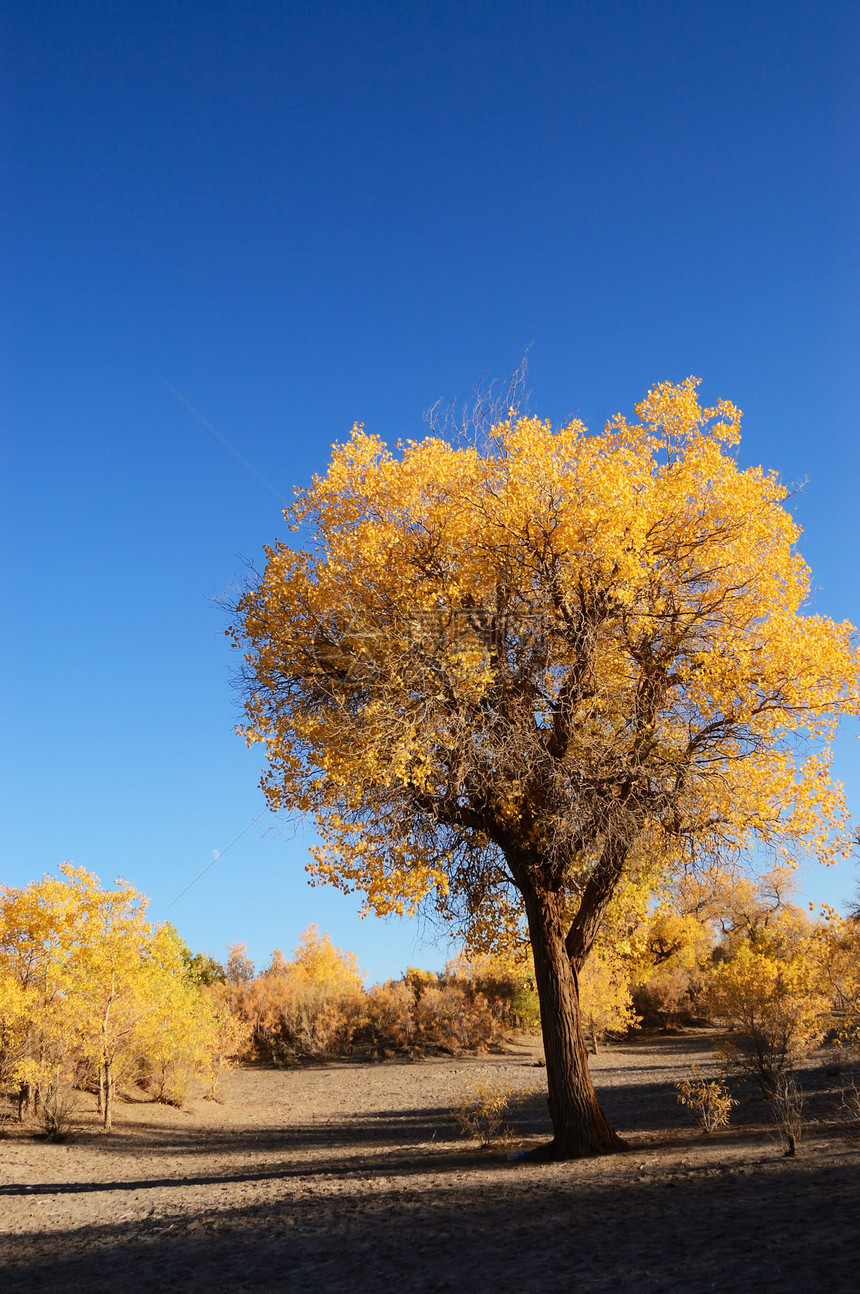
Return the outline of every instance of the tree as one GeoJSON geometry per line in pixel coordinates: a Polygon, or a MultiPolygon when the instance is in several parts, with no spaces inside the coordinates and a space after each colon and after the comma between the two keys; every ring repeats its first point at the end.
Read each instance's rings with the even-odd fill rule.
{"type": "Polygon", "coordinates": [[[211,1069],[234,1044],[233,1033],[224,1023],[222,1006],[211,1006],[195,975],[188,973],[188,950],[171,925],[152,928],[144,917],[148,900],[123,880],[112,890],[103,890],[96,875],[64,863],[58,877],[47,876],[20,889],[0,889],[0,1077],[19,1083],[21,1108],[34,1096],[49,1125],[62,1104],[62,1095],[72,1087],[96,1080],[105,1129],[110,1130],[117,1083],[123,1078],[158,1074],[160,1095],[176,1102],[195,1073],[211,1069]]]}
{"type": "Polygon", "coordinates": [[[778,942],[745,940],[731,959],[716,966],[707,991],[712,1009],[730,1023],[735,1031],[731,1040],[718,1049],[730,1067],[750,1075],[768,1099],[776,1098],[787,1075],[820,1043],[828,1027],[828,1000],[824,993],[812,939],[808,937],[788,950],[778,942]]]}
{"type": "Polygon", "coordinates": [[[79,897],[89,879],[86,873],[67,864],[60,868],[61,878],[47,876],[21,889],[1,888],[0,893],[0,980],[5,988],[0,998],[0,1032],[3,1036],[4,1062],[0,1068],[19,1085],[19,1113],[35,1101],[35,1107],[49,1115],[48,1107],[61,1086],[68,1086],[74,1077],[85,1023],[75,993],[75,958],[80,939],[79,897]]]}
{"type": "Polygon", "coordinates": [[[844,848],[845,806],[830,778],[829,743],[839,716],[858,709],[858,663],[852,627],[803,612],[809,572],[793,546],[800,532],[783,505],[788,493],[773,475],[734,461],[741,414],[727,400],[703,410],[690,380],[655,387],[637,408],[638,423],[618,415],[597,435],[576,421],[560,429],[514,412],[471,443],[449,443],[435,436],[389,449],[359,425],[285,515],[293,531],[308,527],[312,539],[304,549],[279,541],[266,549],[267,567],[238,601],[231,633],[245,652],[246,740],[263,743],[269,767],[262,783],[271,808],[315,815],[322,841],[311,868],[317,879],[362,892],[377,913],[412,911],[428,901],[464,926],[524,921],[532,948],[546,1054],[554,1157],[565,1158],[621,1146],[602,1114],[589,1075],[576,982],[621,878],[647,886],[685,864],[763,843],[789,858],[800,847],[830,859],[844,848]]]}
{"type": "Polygon", "coordinates": [[[818,962],[821,970],[822,989],[830,998],[832,1010],[832,1023],[840,1045],[856,1046],[860,1041],[860,923],[854,914],[845,919],[825,904],[822,909],[823,922],[815,929],[818,962]]]}
{"type": "Polygon", "coordinates": [[[139,1053],[140,1039],[154,1013],[152,978],[163,959],[169,959],[174,975],[181,976],[182,962],[175,938],[163,929],[153,934],[145,916],[148,899],[122,879],[115,890],[102,890],[96,877],[77,868],[74,874],[79,923],[79,941],[75,953],[75,976],[74,997],[83,1019],[81,1047],[97,1069],[99,1088],[99,1107],[106,1132],[112,1130],[113,1108],[118,1081],[132,1068],[139,1053]]]}

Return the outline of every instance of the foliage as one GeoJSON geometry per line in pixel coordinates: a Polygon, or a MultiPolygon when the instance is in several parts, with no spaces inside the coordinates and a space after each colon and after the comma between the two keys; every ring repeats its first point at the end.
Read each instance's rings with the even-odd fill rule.
{"type": "Polygon", "coordinates": [[[247,957],[245,942],[232,945],[228,949],[228,959],[224,967],[226,983],[236,986],[250,983],[255,977],[255,967],[253,961],[247,957]]]}
{"type": "Polygon", "coordinates": [[[255,977],[243,945],[233,945],[227,965],[226,1001],[248,1026],[254,1052],[259,1058],[276,1063],[295,1063],[302,1060],[319,1060],[346,1053],[359,1020],[363,981],[354,956],[334,947],[328,934],[320,935],[316,926],[309,926],[303,933],[289,963],[277,949],[266,972],[255,977]]]}
{"type": "Polygon", "coordinates": [[[203,990],[187,975],[187,950],[171,926],[152,928],[145,918],[147,900],[124,880],[106,891],[93,874],[65,863],[57,877],[47,876],[23,888],[0,891],[0,1077],[19,1086],[22,1110],[30,1103],[42,1111],[49,1135],[59,1135],[75,1104],[74,1088],[95,1086],[106,1130],[111,1128],[115,1096],[121,1084],[144,1081],[159,1099],[181,1103],[192,1075],[209,1072],[219,1026],[203,990]]]}
{"type": "Polygon", "coordinates": [[[843,919],[832,909],[825,905],[823,912],[825,920],[816,930],[816,951],[824,988],[831,998],[833,1013],[833,1022],[838,1040],[842,1045],[851,1046],[860,1044],[860,922],[855,918],[843,919]]]}
{"type": "Polygon", "coordinates": [[[292,974],[298,982],[316,986],[323,986],[335,992],[347,995],[361,993],[363,986],[364,977],[358,967],[355,954],[335,948],[328,933],[320,934],[317,926],[311,925],[304,930],[294,951],[292,960],[286,967],[287,973],[292,974]]]}
{"type": "Polygon", "coordinates": [[[500,1026],[507,1029],[535,1032],[540,1031],[540,1007],[535,985],[535,973],[530,951],[527,947],[505,955],[464,951],[446,965],[443,977],[446,983],[460,987],[470,996],[480,995],[487,1001],[500,1026]]]}
{"type": "Polygon", "coordinates": [[[712,964],[729,960],[743,943],[786,951],[809,937],[813,930],[805,914],[788,899],[797,887],[792,866],[777,865],[759,877],[753,877],[739,867],[713,865],[698,871],[685,870],[666,885],[660,902],[640,923],[635,935],[635,954],[630,966],[634,1005],[650,1024],[667,1017],[702,1016],[708,1006],[704,991],[712,964]]]}
{"type": "Polygon", "coordinates": [[[625,1033],[637,1025],[640,1018],[634,1009],[629,982],[629,966],[621,954],[601,941],[595,948],[579,975],[579,989],[581,1010],[596,1046],[596,1040],[612,1033],[625,1033]]]}
{"type": "Polygon", "coordinates": [[[224,966],[209,954],[199,953],[186,958],[182,956],[185,964],[185,977],[187,981],[195,985],[210,988],[217,984],[224,984],[226,980],[226,971],[224,966]]]}
{"type": "Polygon", "coordinates": [[[697,1065],[693,1064],[691,1068],[691,1077],[675,1084],[679,1102],[694,1111],[697,1121],[705,1133],[709,1134],[729,1123],[732,1109],[738,1102],[729,1095],[723,1079],[706,1079],[701,1076],[697,1065]]]}
{"type": "Polygon", "coordinates": [[[485,966],[486,979],[463,958],[441,976],[410,967],[401,981],[391,981],[366,991],[354,955],[333,947],[329,936],[311,925],[303,933],[290,962],[276,949],[267,971],[248,982],[227,984],[224,998],[249,1029],[248,1050],[258,1058],[279,1064],[292,1064],[358,1053],[382,1057],[400,1052],[415,1056],[434,1049],[454,1053],[470,1049],[483,1049],[500,1041],[505,1027],[514,1027],[517,984],[494,978],[485,966]]]}
{"type": "Polygon", "coordinates": [[[681,912],[669,901],[661,905],[645,925],[641,933],[641,953],[633,971],[635,982],[633,998],[636,1007],[644,1016],[675,1015],[694,1009],[703,977],[703,969],[709,960],[714,944],[714,936],[709,924],[690,913],[681,912]]]}
{"type": "MultiPolygon", "coordinates": [[[[509,1083],[475,1079],[465,1084],[462,1096],[454,1111],[454,1116],[460,1135],[477,1141],[483,1146],[489,1146],[496,1138],[510,1136],[510,1130],[504,1127],[504,1121],[509,1113],[515,1090],[509,1083]]],[[[529,1096],[531,1092],[520,1090],[516,1092],[516,1099],[521,1100],[529,1096]]]]}
{"type": "Polygon", "coordinates": [[[769,1099],[775,1095],[784,1076],[820,1043],[827,1031],[829,1002],[822,992],[818,969],[807,945],[796,947],[785,956],[777,945],[756,944],[748,941],[739,947],[733,958],[715,967],[707,992],[712,1010],[734,1029],[733,1039],[722,1045],[721,1052],[728,1066],[751,1076],[769,1099]]]}
{"type": "Polygon", "coordinates": [[[476,939],[501,927],[528,934],[534,953],[558,1155],[616,1146],[599,1110],[574,1037],[582,1031],[574,972],[582,969],[616,890],[625,877],[651,890],[682,865],[762,844],[788,860],[804,849],[827,861],[847,852],[845,803],[830,777],[829,746],[839,715],[858,711],[857,655],[851,626],[803,613],[810,575],[796,548],[799,529],[784,508],[787,492],[773,474],[736,465],[740,412],[727,400],[703,410],[690,380],[656,386],[636,408],[638,423],[617,415],[596,435],[576,421],[560,429],[512,410],[475,441],[454,446],[436,437],[400,445],[396,454],[359,426],[286,515],[292,529],[311,535],[305,550],[279,541],[267,550],[266,571],[240,600],[233,633],[246,661],[246,739],[263,745],[269,763],[264,785],[270,807],[313,814],[322,840],[312,868],[316,879],[365,893],[367,905],[380,914],[408,912],[429,901],[476,939]],[[811,743],[801,760],[797,735],[811,743]]]}
{"type": "Polygon", "coordinates": [[[360,1021],[351,1040],[357,1051],[372,1058],[387,1058],[401,1052],[411,1056],[419,1054],[415,1029],[414,1012],[417,996],[414,985],[405,980],[388,982],[371,988],[366,996],[360,1021]]]}
{"type": "Polygon", "coordinates": [[[401,1051],[413,1057],[439,1051],[455,1055],[467,1050],[482,1051],[501,1042],[504,1034],[503,1020],[508,1004],[503,1000],[495,1000],[455,979],[443,978],[416,991],[414,981],[394,981],[372,988],[365,999],[363,1015],[354,1038],[355,1049],[376,1056],[391,1056],[401,1051]]]}
{"type": "Polygon", "coordinates": [[[252,1029],[249,1022],[239,1017],[231,1007],[226,990],[221,983],[214,983],[203,996],[202,1007],[205,1012],[206,1025],[202,1042],[202,1048],[206,1063],[205,1075],[207,1080],[206,1100],[217,1100],[218,1084],[223,1074],[235,1059],[247,1052],[252,1036],[252,1029]]]}
{"type": "Polygon", "coordinates": [[[470,1049],[483,1050],[502,1039],[502,1029],[487,998],[479,992],[467,993],[458,984],[442,984],[422,993],[415,1003],[413,1014],[415,1023],[414,1050],[423,1051],[438,1049],[454,1054],[470,1049]]]}

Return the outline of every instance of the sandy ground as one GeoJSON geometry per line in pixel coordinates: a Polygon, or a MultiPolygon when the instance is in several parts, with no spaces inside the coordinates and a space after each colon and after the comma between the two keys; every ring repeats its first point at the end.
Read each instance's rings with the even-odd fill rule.
{"type": "Polygon", "coordinates": [[[49,1145],[7,1123],[0,1139],[0,1283],[1,1291],[281,1291],[552,1291],[675,1292],[825,1291],[829,1294],[860,1290],[860,1130],[840,1118],[833,1052],[817,1058],[803,1076],[810,1122],[800,1158],[787,1160],[767,1128],[765,1107],[748,1092],[730,1130],[703,1138],[677,1103],[671,1084],[687,1074],[690,1060],[708,1061],[712,1037],[693,1034],[633,1041],[607,1050],[592,1061],[595,1078],[610,1120],[631,1142],[627,1154],[547,1166],[507,1160],[511,1145],[483,1150],[458,1138],[450,1113],[470,1078],[491,1078],[533,1091],[514,1116],[518,1145],[531,1145],[548,1132],[544,1071],[536,1066],[537,1042],[520,1038],[505,1055],[330,1066],[298,1071],[243,1069],[227,1077],[221,1105],[196,1099],[185,1112],[144,1103],[120,1105],[114,1134],[98,1132],[94,1114],[86,1111],[72,1140],[49,1145]]]}

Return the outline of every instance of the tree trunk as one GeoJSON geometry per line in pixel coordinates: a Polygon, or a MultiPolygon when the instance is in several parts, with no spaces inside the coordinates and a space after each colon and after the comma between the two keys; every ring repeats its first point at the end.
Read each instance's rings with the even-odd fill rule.
{"type": "Polygon", "coordinates": [[[104,1118],[103,1122],[105,1131],[112,1131],[113,1092],[114,1083],[111,1065],[111,1061],[105,1056],[104,1065],[104,1118]]]}
{"type": "Polygon", "coordinates": [[[98,1067],[98,1102],[97,1109],[99,1115],[103,1116],[104,1112],[104,1070],[103,1063],[100,1059],[98,1067]]]}
{"type": "Polygon", "coordinates": [[[540,1007],[549,1093],[549,1106],[554,1134],[553,1143],[537,1156],[562,1160],[625,1149],[625,1143],[609,1126],[600,1107],[590,1074],[581,1018],[576,977],[567,952],[561,918],[562,904],[557,893],[524,892],[540,1007]]]}

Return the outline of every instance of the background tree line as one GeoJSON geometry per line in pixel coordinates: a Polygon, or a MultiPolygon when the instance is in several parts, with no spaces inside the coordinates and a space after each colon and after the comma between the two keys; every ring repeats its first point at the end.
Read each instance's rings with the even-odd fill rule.
{"type": "MultiPolygon", "coordinates": [[[[354,955],[337,948],[313,926],[306,929],[289,959],[278,950],[259,974],[239,943],[224,962],[190,951],[170,925],[152,927],[145,919],[146,899],[124,881],[111,891],[85,870],[65,865],[58,874],[0,895],[0,1079],[21,1116],[37,1116],[51,1135],[60,1130],[78,1090],[93,1092],[106,1129],[111,1129],[115,1096],[130,1092],[181,1106],[194,1079],[213,1097],[220,1073],[230,1060],[291,1066],[353,1055],[370,1059],[501,1047],[513,1031],[540,1029],[539,1002],[528,940],[497,939],[468,946],[439,974],[410,967],[401,978],[367,988],[354,955]]],[[[845,1047],[860,1043],[860,921],[825,908],[815,918],[792,902],[791,869],[777,866],[759,880],[717,868],[678,879],[655,899],[648,889],[631,885],[618,890],[578,986],[590,1045],[643,1028],[670,1029],[682,1024],[723,1024],[727,1030],[718,1052],[725,1067],[750,1074],[768,1099],[777,1096],[782,1080],[828,1036],[845,1047]]]]}

